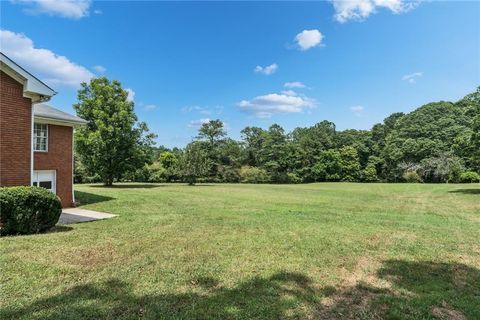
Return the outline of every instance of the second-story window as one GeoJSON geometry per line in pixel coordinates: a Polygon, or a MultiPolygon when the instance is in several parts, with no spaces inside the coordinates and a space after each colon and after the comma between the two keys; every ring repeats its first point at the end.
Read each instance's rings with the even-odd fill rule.
{"type": "Polygon", "coordinates": [[[48,151],[48,126],[49,125],[45,124],[34,123],[34,130],[33,139],[34,151],[48,151]]]}

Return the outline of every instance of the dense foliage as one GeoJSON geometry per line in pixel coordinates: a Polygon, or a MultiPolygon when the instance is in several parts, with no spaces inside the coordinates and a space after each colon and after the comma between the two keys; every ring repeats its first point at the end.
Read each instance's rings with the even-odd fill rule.
{"type": "Polygon", "coordinates": [[[106,185],[111,185],[115,179],[120,179],[142,167],[151,160],[154,135],[149,133],[146,123],[138,122],[134,110],[134,103],[128,99],[128,93],[123,89],[118,81],[110,81],[104,77],[91,79],[90,84],[82,83],[82,87],[78,92],[78,102],[73,106],[79,116],[88,121],[87,125],[76,130],[75,140],[78,165],[76,180],[79,181],[78,171],[83,170],[86,176],[96,176],[106,185]]]}
{"type": "Polygon", "coordinates": [[[394,112],[382,122],[374,125],[371,130],[350,130],[337,131],[334,122],[322,121],[311,127],[297,128],[288,134],[277,123],[267,128],[247,127],[241,131],[241,141],[236,141],[228,137],[221,120],[213,120],[202,125],[196,138],[184,149],[157,148],[154,163],[136,171],[128,180],[160,182],[182,181],[192,183],[196,181],[260,183],[291,183],[325,181],[374,182],[378,181],[401,182],[476,182],[476,174],[480,172],[480,88],[455,103],[442,101],[427,104],[407,114],[394,112]]]}
{"type": "Polygon", "coordinates": [[[25,234],[32,234],[45,231],[53,227],[58,221],[62,210],[59,198],[51,192],[43,188],[33,187],[4,187],[0,188],[0,235],[25,234]]]}

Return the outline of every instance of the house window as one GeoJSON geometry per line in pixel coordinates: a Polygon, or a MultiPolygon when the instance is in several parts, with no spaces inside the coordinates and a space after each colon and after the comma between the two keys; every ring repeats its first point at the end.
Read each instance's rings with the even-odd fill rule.
{"type": "Polygon", "coordinates": [[[35,170],[33,173],[32,181],[32,185],[44,188],[54,193],[56,193],[56,171],[52,170],[35,170]]]}
{"type": "Polygon", "coordinates": [[[34,133],[33,137],[34,151],[47,151],[48,149],[48,128],[47,124],[44,124],[34,123],[34,133]]]}

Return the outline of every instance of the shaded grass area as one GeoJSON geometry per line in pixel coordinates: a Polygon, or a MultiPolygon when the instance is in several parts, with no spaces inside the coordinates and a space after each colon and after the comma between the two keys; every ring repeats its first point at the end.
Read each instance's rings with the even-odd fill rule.
{"type": "Polygon", "coordinates": [[[476,192],[461,190],[480,190],[480,186],[444,185],[332,184],[301,185],[210,185],[210,189],[178,185],[122,185],[116,188],[82,185],[77,187],[76,196],[85,208],[119,214],[116,219],[73,225],[71,231],[0,239],[1,284],[0,319],[138,319],[476,319],[480,318],[480,200],[476,192]]]}

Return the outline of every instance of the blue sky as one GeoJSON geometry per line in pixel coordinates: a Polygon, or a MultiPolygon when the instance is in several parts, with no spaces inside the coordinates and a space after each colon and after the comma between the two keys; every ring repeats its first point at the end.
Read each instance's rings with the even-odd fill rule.
{"type": "Polygon", "coordinates": [[[125,88],[132,90],[137,114],[158,136],[158,143],[169,147],[186,145],[196,134],[199,124],[207,119],[220,119],[226,122],[230,137],[239,138],[241,129],[247,126],[267,127],[276,122],[288,131],[299,126],[309,126],[326,119],[335,122],[339,130],[348,128],[367,129],[393,112],[401,111],[408,112],[429,101],[456,100],[480,86],[480,2],[435,2],[410,3],[399,0],[369,0],[314,2],[150,2],[32,1],[1,2],[1,50],[55,89],[59,93],[49,102],[56,107],[71,113],[79,82],[101,75],[120,80],[125,88]]]}

